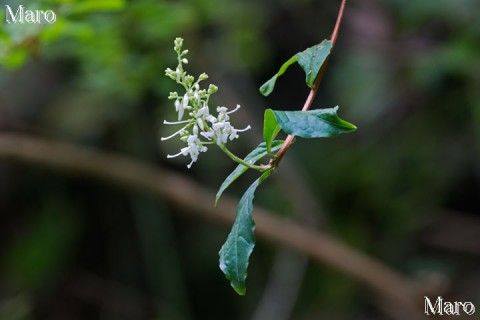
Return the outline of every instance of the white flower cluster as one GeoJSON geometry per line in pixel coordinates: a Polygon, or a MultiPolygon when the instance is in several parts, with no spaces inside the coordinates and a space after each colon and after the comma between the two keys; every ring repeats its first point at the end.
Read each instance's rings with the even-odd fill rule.
{"type": "Polygon", "coordinates": [[[187,165],[188,169],[197,160],[200,153],[207,151],[207,145],[212,144],[216,144],[222,146],[226,144],[228,140],[232,140],[238,138],[238,132],[242,132],[250,129],[250,125],[243,129],[236,129],[231,125],[229,115],[239,109],[239,105],[233,110],[229,111],[226,107],[217,107],[217,116],[211,115],[208,104],[210,96],[219,90],[215,85],[210,84],[207,90],[200,88],[200,82],[209,78],[206,74],[202,73],[196,82],[194,77],[186,73],[183,69],[183,65],[188,63],[186,57],[188,50],[182,50],[183,42],[183,38],[176,38],[174,42],[174,49],[178,57],[178,65],[175,71],[169,68],[165,70],[166,75],[173,80],[182,85],[185,90],[185,94],[179,96],[178,92],[171,92],[169,96],[169,100],[174,100],[175,109],[178,114],[178,121],[174,122],[164,121],[164,124],[175,125],[183,124],[182,128],[171,135],[160,140],[164,141],[178,135],[182,141],[187,143],[187,146],[181,149],[179,153],[172,155],[167,155],[168,159],[182,155],[191,157],[191,162],[187,165]],[[189,119],[182,120],[186,112],[189,119]]]}

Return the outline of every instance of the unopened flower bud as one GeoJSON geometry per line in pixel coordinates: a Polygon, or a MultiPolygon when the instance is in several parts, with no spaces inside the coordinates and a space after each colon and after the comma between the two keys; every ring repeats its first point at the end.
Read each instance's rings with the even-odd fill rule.
{"type": "Polygon", "coordinates": [[[177,37],[174,42],[174,48],[176,51],[180,51],[183,44],[183,39],[179,37],[177,37]]]}
{"type": "Polygon", "coordinates": [[[208,89],[208,93],[211,94],[212,94],[218,91],[218,87],[212,84],[210,84],[208,89]]]}

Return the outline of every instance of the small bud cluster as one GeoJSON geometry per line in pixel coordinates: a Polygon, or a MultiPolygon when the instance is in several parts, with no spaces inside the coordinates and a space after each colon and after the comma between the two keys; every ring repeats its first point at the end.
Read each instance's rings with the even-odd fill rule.
{"type": "Polygon", "coordinates": [[[250,125],[244,129],[235,129],[231,124],[229,115],[239,109],[239,104],[235,109],[230,111],[225,107],[217,107],[217,116],[210,114],[208,103],[211,95],[218,91],[218,87],[212,84],[209,85],[208,89],[201,89],[200,83],[208,78],[207,74],[202,73],[195,82],[194,77],[186,73],[183,69],[183,65],[188,64],[186,56],[189,50],[182,50],[183,42],[183,38],[176,38],[174,42],[174,49],[177,54],[178,60],[178,65],[175,71],[169,68],[165,70],[165,75],[184,87],[185,93],[171,92],[168,98],[174,101],[174,105],[175,109],[178,114],[178,121],[174,122],[164,121],[164,124],[175,125],[183,124],[182,128],[171,135],[160,140],[164,141],[178,135],[181,141],[185,142],[187,146],[181,149],[179,153],[166,156],[170,158],[176,157],[181,155],[190,156],[191,161],[187,166],[189,169],[193,163],[197,161],[200,152],[206,152],[208,144],[216,144],[222,147],[229,140],[238,138],[238,132],[242,132],[250,129],[250,125]],[[185,115],[189,116],[183,121],[185,115]]]}

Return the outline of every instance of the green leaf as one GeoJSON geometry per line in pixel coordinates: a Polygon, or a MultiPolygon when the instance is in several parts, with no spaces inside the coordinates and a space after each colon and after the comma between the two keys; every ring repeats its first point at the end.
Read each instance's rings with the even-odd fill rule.
{"type": "Polygon", "coordinates": [[[264,96],[268,96],[273,90],[277,79],[280,76],[285,73],[289,66],[294,63],[297,62],[297,55],[295,55],[292,57],[282,65],[278,72],[270,79],[266,82],[260,87],[260,91],[264,96]]]}
{"type": "Polygon", "coordinates": [[[278,124],[274,113],[272,109],[266,109],[264,115],[264,131],[263,129],[264,138],[266,145],[266,149],[268,154],[272,156],[271,145],[273,140],[277,135],[281,128],[278,124]]]}
{"type": "Polygon", "coordinates": [[[82,14],[101,11],[116,11],[124,9],[125,5],[125,0],[104,0],[100,1],[96,0],[81,1],[83,2],[73,3],[68,9],[68,14],[82,14]]]}
{"type": "Polygon", "coordinates": [[[288,68],[292,63],[298,62],[299,64],[305,72],[306,76],[306,82],[309,87],[312,88],[319,71],[330,53],[332,46],[331,40],[323,40],[321,43],[311,47],[295,55],[282,65],[277,73],[260,87],[260,91],[264,96],[268,96],[273,91],[276,81],[288,68]]]}
{"type": "Polygon", "coordinates": [[[245,282],[247,275],[247,270],[250,256],[255,245],[255,240],[254,233],[255,223],[252,216],[254,192],[257,188],[274,170],[267,171],[249,187],[240,200],[237,209],[235,221],[229,234],[219,253],[220,259],[220,268],[230,282],[234,290],[240,295],[245,295],[246,291],[246,286],[245,282]]]}
{"type": "Polygon", "coordinates": [[[285,132],[289,134],[304,138],[311,138],[330,137],[356,130],[356,126],[339,118],[337,115],[338,106],[333,108],[322,109],[306,111],[273,111],[277,119],[278,123],[285,132]]]}
{"type": "Polygon", "coordinates": [[[307,49],[297,54],[298,63],[302,67],[306,74],[306,82],[309,87],[312,88],[319,71],[322,66],[330,53],[332,46],[331,40],[323,40],[321,43],[307,49]]]}
{"type": "MultiPolygon", "coordinates": [[[[245,166],[240,164],[239,164],[226,179],[225,179],[216,195],[215,206],[217,206],[219,200],[223,192],[240,176],[249,168],[245,166]]],[[[268,154],[267,152],[266,143],[261,143],[243,159],[247,162],[251,162],[253,164],[268,154]]],[[[271,150],[275,151],[279,149],[283,143],[283,141],[277,140],[272,142],[271,146],[271,150]]]]}

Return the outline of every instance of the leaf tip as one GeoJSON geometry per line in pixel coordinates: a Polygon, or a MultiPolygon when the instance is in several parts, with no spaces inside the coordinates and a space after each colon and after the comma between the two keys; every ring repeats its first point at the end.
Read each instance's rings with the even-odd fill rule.
{"type": "Polygon", "coordinates": [[[266,96],[270,95],[273,90],[275,86],[276,81],[278,77],[278,75],[276,74],[262,85],[259,89],[260,93],[265,96],[266,96]]]}
{"type": "Polygon", "coordinates": [[[245,296],[246,292],[246,287],[244,286],[238,287],[240,286],[234,286],[232,283],[232,286],[236,293],[241,296],[245,296]]]}
{"type": "Polygon", "coordinates": [[[344,120],[340,119],[339,118],[340,122],[340,123],[344,128],[345,130],[346,128],[347,132],[349,132],[357,130],[357,126],[356,126],[353,124],[344,120]]]}
{"type": "MultiPolygon", "coordinates": [[[[358,129],[357,126],[351,123],[339,118],[339,119],[341,123],[344,127],[344,128],[348,129],[352,131],[354,131],[358,129]]],[[[339,106],[338,105],[333,108],[333,109],[336,115],[339,108],[339,106]]]]}
{"type": "Polygon", "coordinates": [[[245,296],[246,292],[246,285],[244,279],[235,279],[229,269],[229,266],[227,266],[228,262],[226,259],[224,250],[225,248],[225,244],[221,249],[219,253],[220,257],[220,264],[219,266],[222,271],[227,279],[228,280],[229,280],[231,286],[237,294],[241,296],[245,296]]]}

